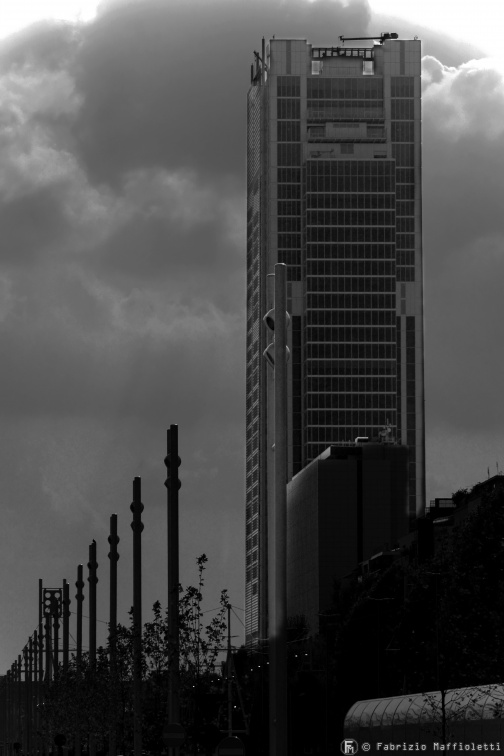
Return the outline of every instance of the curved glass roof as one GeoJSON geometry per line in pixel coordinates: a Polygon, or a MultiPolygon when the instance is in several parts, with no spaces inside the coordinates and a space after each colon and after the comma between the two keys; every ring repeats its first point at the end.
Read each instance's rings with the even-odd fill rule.
{"type": "MultiPolygon", "coordinates": [[[[410,725],[438,720],[441,709],[441,691],[415,694],[386,698],[379,698],[356,702],[349,710],[345,718],[345,728],[354,730],[364,727],[397,726],[401,724],[410,725]]],[[[504,685],[491,684],[487,686],[471,687],[448,690],[445,697],[446,711],[451,719],[481,720],[486,719],[504,719],[504,685]]]]}

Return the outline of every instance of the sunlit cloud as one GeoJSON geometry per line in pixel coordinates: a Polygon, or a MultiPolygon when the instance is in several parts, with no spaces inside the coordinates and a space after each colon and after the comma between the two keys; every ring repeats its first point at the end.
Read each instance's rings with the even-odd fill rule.
{"type": "Polygon", "coordinates": [[[426,56],[423,60],[423,107],[424,115],[436,130],[456,139],[466,135],[479,135],[494,141],[504,133],[504,68],[502,62],[495,59],[472,60],[456,68],[447,66],[431,56],[426,56]]]}

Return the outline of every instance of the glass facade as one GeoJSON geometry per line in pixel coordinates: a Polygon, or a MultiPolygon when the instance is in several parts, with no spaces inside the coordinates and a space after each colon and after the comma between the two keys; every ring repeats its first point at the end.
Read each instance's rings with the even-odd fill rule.
{"type": "Polygon", "coordinates": [[[287,264],[291,359],[288,366],[289,446],[289,473],[292,477],[333,443],[352,443],[357,436],[379,439],[385,428],[392,439],[409,446],[409,515],[411,519],[424,507],[423,333],[421,217],[420,41],[388,40],[369,49],[314,48],[304,40],[272,40],[252,70],[248,120],[247,433],[246,635],[248,644],[267,636],[267,517],[268,477],[272,469],[274,431],[268,419],[268,374],[262,354],[267,342],[262,318],[268,307],[268,277],[278,262],[287,264]]]}

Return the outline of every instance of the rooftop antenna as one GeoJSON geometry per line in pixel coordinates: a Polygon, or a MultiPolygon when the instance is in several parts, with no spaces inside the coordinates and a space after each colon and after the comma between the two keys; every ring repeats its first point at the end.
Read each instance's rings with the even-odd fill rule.
{"type": "Polygon", "coordinates": [[[354,38],[346,37],[343,35],[339,36],[340,41],[344,42],[347,41],[378,40],[382,45],[384,41],[390,39],[398,39],[398,33],[381,33],[381,35],[377,35],[369,37],[356,37],[354,38]]]}

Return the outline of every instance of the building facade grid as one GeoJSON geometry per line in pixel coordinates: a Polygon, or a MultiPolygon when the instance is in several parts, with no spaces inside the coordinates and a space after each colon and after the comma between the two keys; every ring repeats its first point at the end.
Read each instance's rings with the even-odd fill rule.
{"type": "Polygon", "coordinates": [[[383,432],[410,448],[408,514],[412,520],[424,506],[423,324],[421,197],[420,44],[419,40],[390,40],[364,48],[315,48],[305,40],[273,39],[255,59],[248,98],[247,298],[246,634],[248,644],[267,637],[267,578],[269,482],[274,464],[274,431],[270,417],[272,377],[262,356],[268,340],[262,317],[272,304],[269,278],[277,261],[287,265],[291,360],[288,367],[289,443],[289,476],[293,477],[331,444],[352,442],[358,435],[376,439],[383,432]]]}

